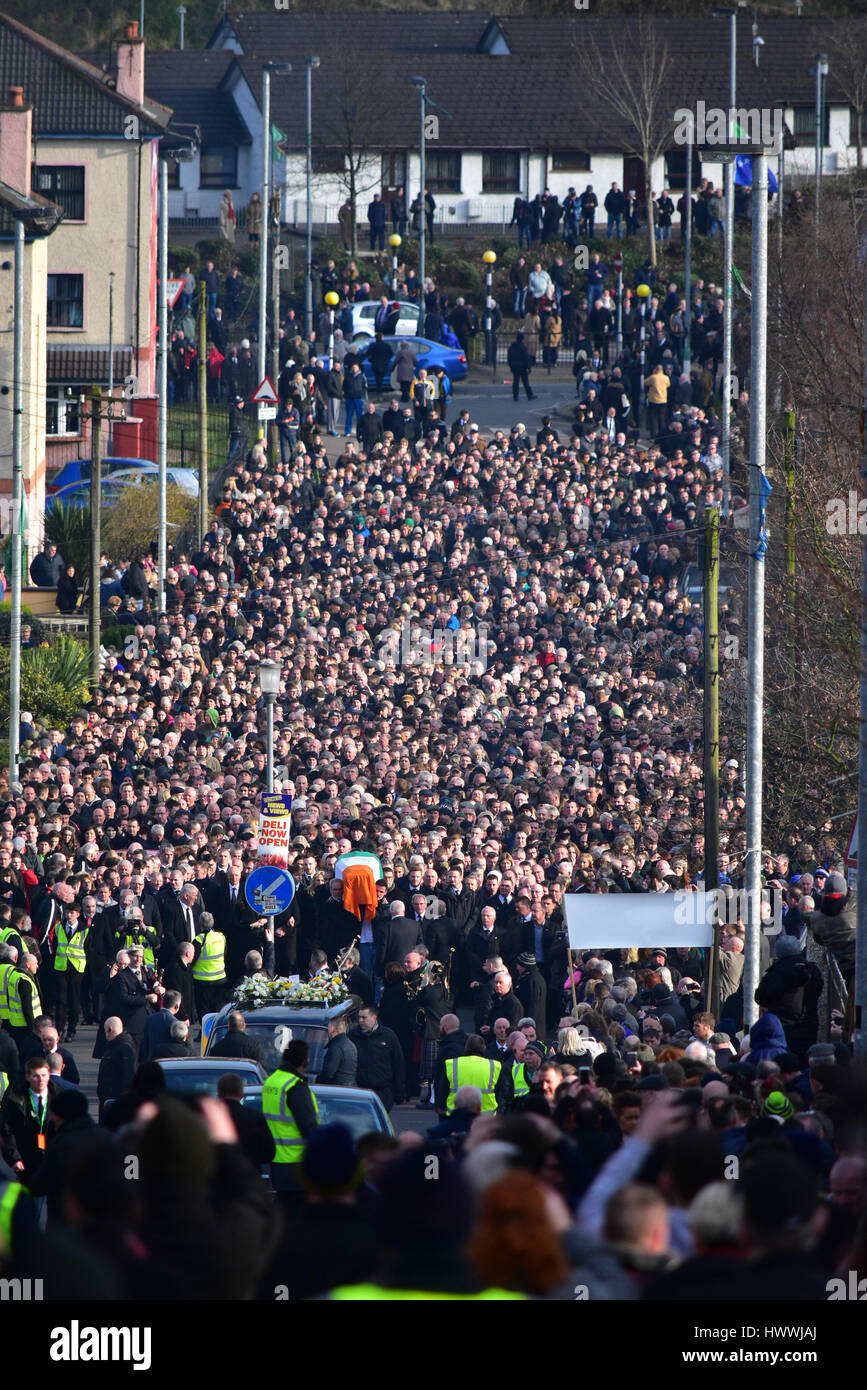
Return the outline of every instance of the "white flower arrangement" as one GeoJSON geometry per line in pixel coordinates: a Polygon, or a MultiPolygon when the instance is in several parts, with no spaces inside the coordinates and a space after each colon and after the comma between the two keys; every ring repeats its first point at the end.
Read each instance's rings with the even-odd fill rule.
{"type": "Polygon", "coordinates": [[[322,973],[309,982],[294,981],[284,978],[270,979],[263,975],[257,974],[242,982],[235,990],[232,1002],[236,1007],[251,1010],[281,1003],[332,1006],[348,998],[348,990],[342,977],[338,974],[322,973]]]}

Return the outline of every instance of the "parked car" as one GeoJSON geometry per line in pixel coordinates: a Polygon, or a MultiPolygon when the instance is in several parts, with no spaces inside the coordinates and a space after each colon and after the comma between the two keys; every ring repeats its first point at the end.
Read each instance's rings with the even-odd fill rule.
{"type": "MultiPolygon", "coordinates": [[[[375,319],[380,306],[380,300],[362,301],[352,305],[352,341],[360,343],[372,339],[375,333],[375,319]]],[[[397,336],[411,335],[417,332],[419,320],[419,312],[418,305],[398,300],[400,310],[400,315],[396,329],[397,336]]]]}
{"type": "MultiPolygon", "coordinates": [[[[689,597],[692,603],[701,603],[703,596],[703,571],[700,565],[690,563],[685,568],[678,582],[678,589],[681,594],[689,597]]],[[[735,581],[734,573],[729,566],[721,564],[719,568],[718,583],[718,597],[720,601],[724,600],[735,581]]]]}
{"type": "MultiPolygon", "coordinates": [[[[89,482],[91,474],[91,458],[69,460],[46,486],[46,495],[54,494],[74,483],[85,481],[89,482]]],[[[109,456],[102,459],[101,464],[103,478],[122,470],[143,467],[151,468],[156,466],[155,461],[143,459],[109,456]]]]}
{"type": "MultiPolygon", "coordinates": [[[[309,1076],[313,1080],[320,1070],[328,1038],[327,1029],[329,1021],[338,1018],[345,1018],[350,1029],[356,1024],[360,1001],[355,995],[333,1006],[276,1004],[253,1010],[241,1010],[245,1019],[247,1036],[263,1044],[268,1074],[279,1066],[283,1051],[291,1040],[304,1039],[310,1047],[309,1076]]],[[[202,1021],[202,1054],[206,1059],[214,1047],[228,1033],[228,1014],[239,1011],[236,1006],[227,1005],[217,1014],[206,1015],[202,1021]]]]}
{"type": "MultiPolygon", "coordinates": [[[[358,1088],[314,1085],[310,1088],[317,1100],[319,1124],[323,1125],[337,1121],[346,1125],[356,1140],[365,1134],[372,1132],[395,1134],[389,1116],[376,1092],[358,1088]]],[[[260,1086],[246,1088],[242,1103],[250,1108],[261,1109],[262,1101],[262,1091],[260,1086]]]]}
{"type": "MultiPolygon", "coordinates": [[[[467,359],[463,352],[433,341],[415,336],[403,336],[399,338],[391,337],[385,339],[392,351],[392,360],[389,367],[389,376],[393,368],[393,358],[398,342],[407,342],[416,356],[419,367],[425,367],[430,373],[442,366],[450,383],[464,379],[467,374],[467,359]]],[[[369,386],[374,384],[374,374],[367,357],[369,346],[359,356],[369,386]]]]}
{"type": "Polygon", "coordinates": [[[267,1078],[267,1071],[253,1060],[240,1058],[166,1058],[159,1062],[165,1075],[168,1091],[216,1095],[219,1077],[230,1072],[241,1077],[246,1091],[251,1087],[261,1092],[261,1086],[267,1078]]]}
{"type": "MultiPolygon", "coordinates": [[[[159,471],[156,465],[144,462],[141,466],[112,473],[101,481],[102,508],[107,509],[114,505],[121,499],[128,488],[157,480],[159,471]]],[[[90,480],[72,483],[49,495],[46,500],[46,510],[50,510],[55,503],[60,502],[72,506],[85,506],[90,503],[90,480]]],[[[198,497],[198,478],[195,470],[172,466],[167,468],[167,483],[177,487],[192,497],[198,497]]]]}

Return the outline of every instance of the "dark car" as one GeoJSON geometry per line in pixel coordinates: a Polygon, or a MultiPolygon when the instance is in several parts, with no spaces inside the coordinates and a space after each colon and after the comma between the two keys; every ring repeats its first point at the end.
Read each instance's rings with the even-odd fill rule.
{"type": "MultiPolygon", "coordinates": [[[[357,1088],[313,1085],[312,1090],[317,1102],[319,1125],[340,1122],[347,1126],[356,1140],[365,1134],[372,1132],[393,1134],[394,1130],[388,1115],[379,1097],[373,1091],[357,1088]]],[[[261,1087],[245,1088],[243,1102],[245,1106],[261,1110],[262,1098],[261,1087]]]]}
{"type": "Polygon", "coordinates": [[[264,1049],[268,1074],[280,1065],[283,1050],[291,1040],[306,1040],[310,1049],[309,1078],[314,1079],[321,1068],[328,1037],[328,1023],[335,1019],[346,1019],[348,1029],[355,1025],[361,1001],[357,996],[351,996],[338,1004],[330,1006],[315,1005],[277,1004],[250,1011],[238,1010],[236,1006],[228,1005],[216,1015],[206,1016],[202,1024],[203,1058],[207,1059],[213,1048],[228,1033],[228,1016],[234,1012],[242,1012],[246,1023],[246,1035],[261,1044],[264,1049]]]}
{"type": "Polygon", "coordinates": [[[246,1094],[251,1088],[260,1092],[268,1073],[256,1061],[240,1058],[189,1058],[164,1058],[158,1062],[165,1076],[168,1090],[172,1092],[216,1095],[219,1078],[229,1072],[242,1078],[246,1094]]]}

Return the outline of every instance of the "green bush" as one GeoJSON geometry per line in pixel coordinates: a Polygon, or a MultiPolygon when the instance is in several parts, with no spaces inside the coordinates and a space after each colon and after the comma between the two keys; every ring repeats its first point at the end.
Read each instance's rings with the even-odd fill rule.
{"type": "MultiPolygon", "coordinates": [[[[32,614],[29,608],[22,606],[22,625],[25,621],[30,624],[33,637],[38,643],[48,639],[48,629],[40,618],[32,614]]],[[[8,647],[11,633],[11,600],[6,600],[0,607],[0,647],[8,647]]]]}
{"type": "Polygon", "coordinates": [[[43,677],[48,683],[60,685],[78,694],[79,704],[86,695],[90,670],[90,656],[86,646],[68,634],[60,633],[49,644],[25,651],[21,668],[31,674],[43,677]]]}
{"type": "MultiPolygon", "coordinates": [[[[21,708],[31,710],[38,725],[64,729],[73,717],[89,700],[89,660],[87,648],[62,633],[51,645],[23,651],[21,670],[21,708]]],[[[9,710],[9,675],[10,657],[8,649],[0,649],[0,726],[8,730],[9,710]]]]}

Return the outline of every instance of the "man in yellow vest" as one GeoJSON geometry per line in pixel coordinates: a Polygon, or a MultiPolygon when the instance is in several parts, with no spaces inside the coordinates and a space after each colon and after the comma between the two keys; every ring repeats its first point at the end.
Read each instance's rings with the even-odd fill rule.
{"type": "Polygon", "coordinates": [[[271,1181],[278,1196],[290,1215],[296,1212],[304,1193],[298,1177],[306,1139],[318,1126],[318,1103],[306,1079],[309,1062],[309,1046],[304,1040],[292,1040],[283,1052],[280,1068],[270,1076],[263,1087],[262,1112],[267,1122],[276,1146],[276,1153],[271,1165],[271,1181]]]}
{"type": "Polygon", "coordinates": [[[8,1011],[8,1027],[18,1047],[20,1056],[23,1043],[30,1035],[37,1018],[42,1016],[43,1010],[37,977],[38,961],[35,955],[25,954],[23,961],[16,964],[14,971],[6,976],[6,1003],[8,1011]]]}
{"type": "Polygon", "coordinates": [[[449,1086],[446,1109],[449,1114],[454,1108],[456,1095],[459,1088],[466,1085],[478,1087],[482,1096],[482,1114],[497,1110],[501,1100],[505,1098],[506,1086],[500,1062],[487,1056],[485,1040],[479,1034],[471,1034],[467,1039],[464,1055],[446,1061],[446,1074],[449,1086]]]}
{"type": "Polygon", "coordinates": [[[225,967],[226,937],[214,929],[214,916],[208,912],[201,912],[198,923],[199,931],[193,942],[195,956],[192,971],[195,990],[196,1006],[200,1018],[209,1012],[214,1012],[220,1009],[226,989],[226,971],[225,967]]]}
{"type": "Polygon", "coordinates": [[[78,902],[68,905],[56,930],[56,950],[54,960],[56,1012],[56,1021],[61,1041],[70,1041],[75,1038],[77,1026],[80,1018],[81,979],[86,966],[85,944],[88,934],[88,929],[83,922],[78,902]]]}
{"type": "Polygon", "coordinates": [[[534,1073],[541,1064],[542,1059],[539,1052],[535,1050],[529,1053],[530,1063],[526,1066],[528,1043],[525,1034],[518,1029],[508,1037],[508,1045],[513,1054],[513,1060],[509,1068],[509,1086],[511,1103],[529,1094],[534,1073]]]}
{"type": "Polygon", "coordinates": [[[13,946],[5,942],[0,944],[0,1021],[8,1026],[9,1022],[8,981],[15,972],[19,955],[18,950],[13,946]]]}

